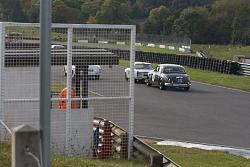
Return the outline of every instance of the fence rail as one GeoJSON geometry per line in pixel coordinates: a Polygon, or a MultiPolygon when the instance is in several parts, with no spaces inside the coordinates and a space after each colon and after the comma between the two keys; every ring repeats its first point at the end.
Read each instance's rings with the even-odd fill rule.
{"type": "Polygon", "coordinates": [[[250,64],[240,63],[239,64],[239,74],[244,75],[250,76],[250,64]]]}
{"type": "Polygon", "coordinates": [[[135,150],[136,150],[143,154],[150,159],[150,166],[153,167],[180,167],[180,165],[179,165],[173,161],[169,158],[164,155],[157,150],[145,143],[144,141],[137,137],[134,137],[134,144],[135,150]]]}

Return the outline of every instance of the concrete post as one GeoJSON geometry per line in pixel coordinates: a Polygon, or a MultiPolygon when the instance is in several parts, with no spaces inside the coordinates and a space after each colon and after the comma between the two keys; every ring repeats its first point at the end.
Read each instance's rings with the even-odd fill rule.
{"type": "Polygon", "coordinates": [[[40,132],[37,130],[33,128],[28,125],[21,125],[12,129],[13,133],[12,138],[12,167],[40,167],[40,140],[40,132]]]}

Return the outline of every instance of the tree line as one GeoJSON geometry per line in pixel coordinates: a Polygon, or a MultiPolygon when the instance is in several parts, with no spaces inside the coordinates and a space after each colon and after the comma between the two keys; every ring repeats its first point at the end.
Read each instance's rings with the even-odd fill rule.
{"type": "MultiPolygon", "coordinates": [[[[52,0],[52,6],[53,10],[52,15],[53,22],[58,23],[91,23],[108,24],[138,24],[137,33],[141,33],[165,35],[173,34],[177,36],[191,38],[194,43],[237,44],[241,44],[245,45],[250,43],[250,0],[179,0],[52,0]]],[[[39,22],[39,6],[40,0],[0,0],[0,20],[5,21],[34,22],[39,22]]]]}

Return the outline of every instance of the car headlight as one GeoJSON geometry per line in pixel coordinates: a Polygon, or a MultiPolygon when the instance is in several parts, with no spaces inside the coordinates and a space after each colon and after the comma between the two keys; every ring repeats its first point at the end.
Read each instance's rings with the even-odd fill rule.
{"type": "Polygon", "coordinates": [[[167,82],[170,82],[171,81],[170,78],[166,77],[163,79],[167,82]]]}

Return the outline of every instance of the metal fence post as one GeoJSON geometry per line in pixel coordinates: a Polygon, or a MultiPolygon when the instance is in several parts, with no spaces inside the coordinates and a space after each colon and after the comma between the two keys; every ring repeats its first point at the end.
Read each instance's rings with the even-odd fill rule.
{"type": "Polygon", "coordinates": [[[136,28],[134,25],[131,30],[131,35],[130,52],[130,70],[131,68],[130,77],[130,90],[129,94],[130,98],[129,111],[129,127],[128,148],[128,159],[130,159],[133,152],[133,145],[134,127],[134,70],[135,52],[135,48],[136,32],[136,28]]]}
{"type": "MultiPolygon", "coordinates": [[[[0,120],[4,121],[3,107],[2,98],[3,94],[2,89],[2,84],[3,76],[1,75],[3,75],[2,71],[3,73],[2,68],[3,66],[2,65],[4,57],[5,47],[5,28],[4,23],[0,23],[0,120]]],[[[0,132],[0,138],[2,135],[0,130],[0,132]]],[[[0,128],[1,130],[1,126],[0,128]]]]}
{"type": "Polygon", "coordinates": [[[73,30],[72,28],[68,28],[67,37],[67,71],[67,92],[66,99],[67,97],[66,112],[66,150],[68,154],[71,154],[70,148],[71,132],[71,88],[72,70],[72,46],[73,30]]]}
{"type": "Polygon", "coordinates": [[[41,1],[40,10],[40,122],[41,138],[42,160],[42,166],[45,167],[49,167],[50,165],[50,123],[51,125],[50,100],[51,96],[50,95],[50,83],[51,61],[51,0],[43,0],[41,1]]]}

